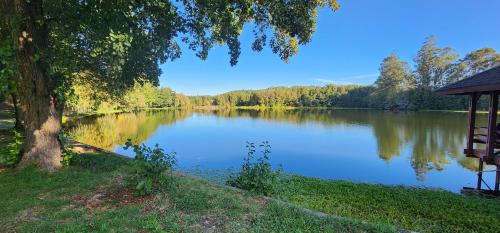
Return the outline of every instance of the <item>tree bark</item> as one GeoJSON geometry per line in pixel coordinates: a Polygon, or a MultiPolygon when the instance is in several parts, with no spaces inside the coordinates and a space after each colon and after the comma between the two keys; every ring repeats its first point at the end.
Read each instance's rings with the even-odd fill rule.
{"type": "Polygon", "coordinates": [[[23,115],[25,127],[25,134],[24,153],[19,164],[22,167],[33,164],[43,169],[52,170],[61,166],[62,152],[62,146],[57,137],[62,127],[62,117],[63,103],[58,99],[54,93],[54,82],[51,78],[49,72],[49,65],[47,61],[46,54],[48,47],[48,27],[44,20],[44,17],[42,0],[15,0],[15,9],[23,19],[20,30],[18,44],[18,69],[22,77],[17,83],[23,115]]]}

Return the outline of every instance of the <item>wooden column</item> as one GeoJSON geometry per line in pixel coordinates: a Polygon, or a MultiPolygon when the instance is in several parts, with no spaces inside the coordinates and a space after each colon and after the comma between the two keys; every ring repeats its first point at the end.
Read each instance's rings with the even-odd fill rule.
{"type": "MultiPolygon", "coordinates": [[[[498,101],[499,93],[497,92],[493,92],[491,93],[490,94],[489,115],[488,124],[488,135],[486,149],[486,154],[488,158],[494,161],[494,151],[497,137],[496,132],[497,115],[498,107],[498,101]]],[[[495,183],[495,191],[499,192],[500,180],[500,171],[499,173],[500,166],[496,166],[497,169],[495,183]]]]}
{"type": "MultiPolygon", "coordinates": [[[[471,156],[469,155],[473,155],[475,125],[476,119],[477,103],[480,97],[480,94],[476,93],[474,93],[470,95],[470,99],[468,117],[468,133],[467,144],[466,155],[471,156]]],[[[482,185],[482,177],[483,163],[483,159],[479,157],[478,166],[478,174],[476,190],[480,190],[482,185]]]]}
{"type": "Polygon", "coordinates": [[[497,121],[498,101],[499,93],[497,92],[491,92],[490,95],[489,111],[488,126],[488,132],[486,146],[486,156],[488,160],[493,160],[494,158],[494,152],[496,137],[496,125],[497,121]]]}
{"type": "Polygon", "coordinates": [[[479,190],[481,189],[482,183],[482,179],[483,163],[484,163],[482,158],[479,158],[479,163],[478,170],[479,170],[478,174],[477,185],[476,189],[479,190]]]}
{"type": "Polygon", "coordinates": [[[498,165],[496,166],[497,170],[496,174],[495,187],[495,191],[498,192],[499,192],[500,184],[500,165],[498,165]]]}
{"type": "Polygon", "coordinates": [[[474,134],[476,117],[477,103],[479,99],[480,95],[481,94],[475,93],[474,93],[470,95],[470,99],[468,117],[468,131],[467,150],[467,155],[472,155],[473,151],[474,139],[474,134]]]}

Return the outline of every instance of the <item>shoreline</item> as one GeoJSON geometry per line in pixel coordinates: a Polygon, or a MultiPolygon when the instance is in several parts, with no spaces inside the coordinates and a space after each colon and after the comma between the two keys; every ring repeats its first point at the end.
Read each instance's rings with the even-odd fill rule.
{"type": "MultiPolygon", "coordinates": [[[[457,226],[439,226],[440,230],[446,229],[461,230],[468,229],[460,219],[456,219],[453,215],[458,214],[472,213],[471,208],[479,207],[487,213],[486,206],[500,209],[500,198],[496,197],[490,198],[478,195],[469,195],[449,191],[444,189],[403,185],[389,185],[358,182],[347,180],[325,179],[294,174],[286,174],[280,184],[278,193],[265,197],[269,200],[277,201],[300,208],[302,211],[312,213],[320,217],[332,216],[338,218],[365,222],[369,224],[379,224],[396,227],[399,232],[409,232],[407,229],[426,232],[438,226],[430,227],[425,225],[408,220],[417,213],[427,212],[445,219],[457,226]],[[395,210],[398,216],[389,217],[395,210]],[[366,208],[374,210],[366,213],[366,208]]],[[[246,191],[231,187],[211,179],[180,170],[175,170],[176,174],[192,179],[198,179],[220,188],[228,188],[240,192],[249,193],[246,191]]],[[[80,143],[103,153],[110,153],[106,150],[80,143]]],[[[432,221],[433,217],[421,216],[419,218],[427,219],[432,221]]],[[[121,157],[132,158],[113,152],[109,152],[121,157]]],[[[483,226],[488,228],[487,223],[483,222],[483,226]]],[[[500,211],[497,216],[500,217],[500,211]]]]}
{"type": "MultiPolygon", "coordinates": [[[[86,117],[91,117],[108,115],[113,114],[128,113],[150,111],[170,111],[174,110],[209,111],[236,110],[248,110],[261,111],[268,110],[277,111],[300,110],[369,110],[386,112],[401,113],[429,112],[456,113],[468,113],[468,110],[435,110],[431,109],[411,110],[398,110],[398,111],[382,109],[372,108],[351,108],[321,107],[273,107],[251,106],[242,106],[226,108],[222,107],[212,106],[205,107],[179,108],[170,107],[164,108],[149,108],[130,110],[121,110],[105,111],[93,112],[77,113],[63,114],[63,123],[70,119],[76,119],[86,117]]],[[[488,112],[486,111],[481,110],[476,112],[476,114],[488,114],[488,112]]],[[[500,114],[500,110],[498,113],[500,114]]]]}

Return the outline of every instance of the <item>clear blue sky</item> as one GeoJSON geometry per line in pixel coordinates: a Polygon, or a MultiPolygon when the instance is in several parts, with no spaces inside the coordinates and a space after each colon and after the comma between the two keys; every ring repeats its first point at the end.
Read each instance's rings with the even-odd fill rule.
{"type": "Polygon", "coordinates": [[[184,46],[181,58],[161,65],[163,73],[160,79],[160,84],[189,95],[216,94],[232,90],[251,89],[260,89],[272,86],[323,85],[327,83],[346,84],[372,84],[376,78],[381,60],[392,52],[396,52],[401,58],[411,63],[413,58],[427,36],[436,35],[440,47],[448,46],[453,48],[462,56],[468,52],[484,47],[491,47],[500,50],[500,0],[338,0],[342,7],[336,14],[326,9],[320,11],[316,30],[312,42],[299,48],[299,54],[286,64],[268,48],[259,53],[251,51],[252,36],[251,27],[247,27],[241,38],[242,50],[238,65],[234,67],[230,67],[227,47],[219,47],[212,49],[207,60],[202,61],[184,46]]]}

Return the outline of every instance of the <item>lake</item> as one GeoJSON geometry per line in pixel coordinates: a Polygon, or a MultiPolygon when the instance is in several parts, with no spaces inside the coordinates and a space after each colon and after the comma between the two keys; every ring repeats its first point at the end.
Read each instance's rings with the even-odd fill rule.
{"type": "MultiPolygon", "coordinates": [[[[466,143],[467,114],[451,112],[388,112],[372,110],[314,110],[241,110],[189,111],[185,110],[153,111],[107,115],[96,117],[88,117],[74,120],[68,123],[69,132],[76,140],[133,157],[132,151],[125,151],[122,147],[129,137],[135,144],[144,143],[150,146],[158,144],[168,152],[177,152],[178,170],[201,169],[212,170],[239,169],[246,152],[246,141],[258,143],[268,140],[272,147],[271,160],[274,167],[281,166],[285,172],[328,179],[343,179],[359,182],[378,183],[390,185],[407,185],[440,188],[457,192],[464,186],[475,187],[477,160],[464,157],[463,153],[466,143]]],[[[480,114],[478,118],[478,125],[486,125],[487,114],[480,114]]],[[[493,173],[485,173],[485,180],[493,185],[493,173]]]]}

